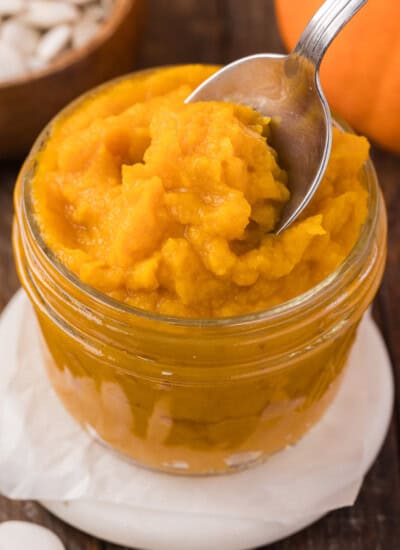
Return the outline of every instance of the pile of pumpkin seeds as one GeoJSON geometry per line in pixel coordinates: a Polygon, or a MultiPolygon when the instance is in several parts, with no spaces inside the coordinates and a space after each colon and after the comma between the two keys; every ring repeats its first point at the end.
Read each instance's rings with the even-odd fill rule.
{"type": "Polygon", "coordinates": [[[0,0],[0,81],[5,81],[19,77],[44,68],[61,56],[68,50],[80,48],[89,42],[96,34],[101,26],[111,13],[114,6],[115,0],[0,0]]]}

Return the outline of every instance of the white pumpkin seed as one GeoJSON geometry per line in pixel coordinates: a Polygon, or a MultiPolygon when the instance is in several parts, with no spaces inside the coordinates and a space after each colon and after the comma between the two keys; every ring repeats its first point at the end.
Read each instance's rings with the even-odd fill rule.
{"type": "Polygon", "coordinates": [[[48,61],[53,59],[65,49],[72,36],[72,28],[68,25],[61,25],[52,29],[45,34],[41,40],[37,49],[37,54],[38,58],[48,61]]]}
{"type": "Polygon", "coordinates": [[[17,521],[5,521],[0,526],[0,548],[10,550],[66,550],[60,539],[52,532],[48,529],[38,525],[29,522],[17,521]]]}
{"type": "Polygon", "coordinates": [[[22,0],[0,0],[0,17],[5,16],[13,16],[22,13],[26,6],[26,3],[22,0]]]}
{"type": "Polygon", "coordinates": [[[50,29],[60,24],[71,23],[78,20],[80,13],[77,7],[65,2],[54,1],[50,2],[43,0],[33,0],[28,3],[28,8],[23,18],[26,23],[40,29],[50,29]]]}
{"type": "Polygon", "coordinates": [[[6,43],[0,42],[0,80],[4,80],[16,78],[23,75],[26,72],[27,68],[26,62],[24,60],[24,56],[19,52],[12,46],[6,43]]]}
{"type": "Polygon", "coordinates": [[[81,21],[80,21],[74,26],[72,40],[72,44],[74,48],[79,48],[87,43],[95,36],[98,31],[99,27],[98,23],[92,20],[83,17],[81,21]]]}
{"type": "Polygon", "coordinates": [[[89,5],[84,11],[84,17],[89,19],[93,21],[102,21],[106,16],[105,12],[101,5],[89,5]]]}
{"type": "Polygon", "coordinates": [[[0,28],[0,40],[14,47],[27,56],[33,54],[37,47],[39,42],[40,36],[39,32],[29,27],[17,19],[8,19],[0,28]]]}

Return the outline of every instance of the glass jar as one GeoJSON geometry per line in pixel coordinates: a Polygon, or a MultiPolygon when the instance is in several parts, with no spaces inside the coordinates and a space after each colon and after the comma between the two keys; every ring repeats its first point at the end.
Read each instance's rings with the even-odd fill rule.
{"type": "Polygon", "coordinates": [[[51,128],[51,123],[34,146],[21,171],[15,193],[14,251],[20,279],[34,307],[41,329],[45,361],[50,381],[65,406],[75,419],[100,441],[138,463],[154,469],[183,474],[206,474],[232,471],[261,461],[271,454],[295,442],[319,420],[337,392],[358,324],[373,298],[381,280],[386,256],[386,218],[384,205],[372,162],[366,162],[363,175],[369,194],[369,214],[356,244],[344,263],[325,280],[304,294],[283,304],[255,314],[218,320],[199,320],[171,318],[145,312],[122,304],[84,284],[61,264],[43,241],[35,219],[31,199],[31,177],[35,168],[35,159],[51,128]]]}

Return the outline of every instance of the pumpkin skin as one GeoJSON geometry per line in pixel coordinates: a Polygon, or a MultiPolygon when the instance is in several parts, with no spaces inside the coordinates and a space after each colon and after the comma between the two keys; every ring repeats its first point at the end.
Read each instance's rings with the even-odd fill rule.
{"type": "MultiPolygon", "coordinates": [[[[332,108],[344,118],[358,131],[368,136],[384,148],[400,153],[400,0],[370,0],[333,41],[321,65],[321,81],[326,96],[332,108]]],[[[323,0],[275,0],[275,7],[278,25],[286,47],[290,50],[294,47],[304,27],[323,2],[323,0]]]]}

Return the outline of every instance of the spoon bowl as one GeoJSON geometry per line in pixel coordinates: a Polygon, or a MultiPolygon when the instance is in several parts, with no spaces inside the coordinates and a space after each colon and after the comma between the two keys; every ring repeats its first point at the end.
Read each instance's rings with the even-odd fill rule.
{"type": "Polygon", "coordinates": [[[319,66],[323,56],[330,43],[340,30],[368,0],[327,0],[310,21],[293,52],[289,55],[261,54],[250,56],[234,61],[210,77],[187,98],[185,102],[217,100],[249,105],[263,115],[271,118],[271,144],[277,152],[280,164],[288,173],[288,181],[291,197],[284,209],[280,221],[275,229],[275,233],[279,234],[297,218],[310,201],[317,189],[325,172],[331,150],[332,134],[332,121],[329,107],[322,91],[319,79],[319,66]]]}

